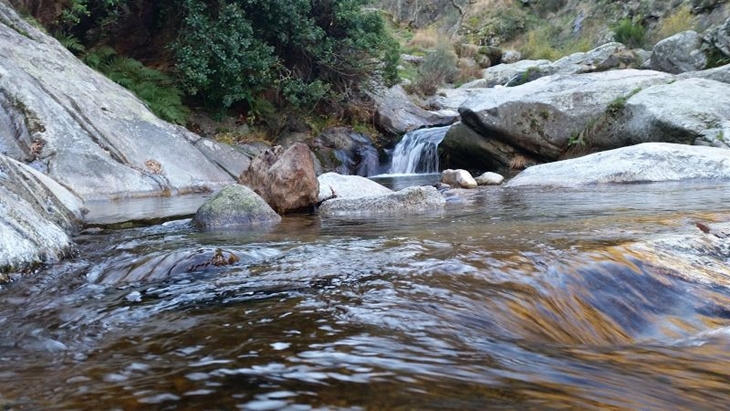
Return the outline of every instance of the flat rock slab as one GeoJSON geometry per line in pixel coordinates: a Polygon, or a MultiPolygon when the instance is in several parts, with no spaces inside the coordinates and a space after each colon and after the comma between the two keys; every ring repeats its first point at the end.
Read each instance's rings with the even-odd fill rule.
{"type": "Polygon", "coordinates": [[[333,172],[323,174],[318,177],[319,185],[318,202],[333,198],[355,198],[367,196],[389,194],[394,192],[382,185],[364,177],[351,175],[343,175],[333,172]]]}
{"type": "Polygon", "coordinates": [[[714,179],[730,181],[730,150],[722,148],[665,143],[645,143],[597,153],[578,158],[533,166],[526,169],[505,185],[509,187],[536,186],[569,187],[593,184],[620,183],[638,183],[703,179],[714,179]]]}
{"type": "Polygon", "coordinates": [[[368,214],[390,214],[413,213],[442,209],[445,204],[445,200],[435,187],[428,186],[421,186],[417,187],[410,187],[394,193],[353,198],[337,198],[325,201],[319,208],[319,216],[324,217],[354,216],[368,214]]]}

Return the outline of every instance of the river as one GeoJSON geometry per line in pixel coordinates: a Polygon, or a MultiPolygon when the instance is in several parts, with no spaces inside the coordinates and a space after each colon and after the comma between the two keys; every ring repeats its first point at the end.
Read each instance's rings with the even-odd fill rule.
{"type": "Polygon", "coordinates": [[[77,237],[79,256],[43,268],[0,289],[0,409],[9,410],[378,410],[595,409],[688,410],[717,409],[730,404],[730,288],[708,282],[688,280],[637,262],[623,246],[688,228],[695,221],[726,221],[730,207],[730,185],[715,183],[683,184],[667,183],[608,186],[569,190],[485,188],[449,197],[443,213],[320,220],[316,215],[287,216],[281,225],[267,229],[201,233],[193,230],[185,219],[145,227],[87,230],[77,237]],[[239,257],[237,264],[188,272],[171,270],[163,261],[218,248],[239,257]],[[114,284],[115,274],[148,272],[147,281],[114,284]]]}

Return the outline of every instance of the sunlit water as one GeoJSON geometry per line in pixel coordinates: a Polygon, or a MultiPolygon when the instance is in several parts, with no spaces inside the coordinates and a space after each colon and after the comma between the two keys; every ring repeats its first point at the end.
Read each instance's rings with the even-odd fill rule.
{"type": "Polygon", "coordinates": [[[450,196],[444,212],[420,215],[321,220],[315,216],[288,216],[280,226],[263,231],[198,233],[181,220],[144,228],[86,233],[77,237],[80,257],[49,267],[0,289],[0,408],[24,410],[313,410],[666,409],[720,409],[730,404],[730,290],[707,282],[694,282],[648,267],[621,250],[624,243],[654,238],[701,220],[725,220],[730,202],[730,185],[661,184],[600,187],[584,190],[482,189],[467,196],[450,196]],[[221,248],[240,257],[238,264],[189,272],[173,269],[169,262],[182,255],[221,248]],[[118,273],[148,273],[147,280],[122,285],[107,284],[118,273]]]}

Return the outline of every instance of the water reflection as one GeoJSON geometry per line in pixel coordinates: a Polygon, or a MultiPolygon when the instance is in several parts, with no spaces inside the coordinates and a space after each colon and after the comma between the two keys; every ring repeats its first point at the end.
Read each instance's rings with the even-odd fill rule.
{"type": "Polygon", "coordinates": [[[265,230],[210,233],[195,232],[184,220],[138,229],[86,233],[78,238],[82,259],[65,261],[9,286],[0,293],[0,404],[7,409],[102,409],[387,410],[582,409],[712,409],[729,402],[730,291],[725,285],[659,268],[640,259],[626,243],[684,229],[694,231],[693,220],[725,220],[730,187],[711,183],[692,186],[667,184],[562,191],[489,188],[464,194],[439,214],[320,220],[315,216],[287,217],[280,226],[265,230]],[[164,273],[157,277],[107,284],[95,274],[141,266],[156,272],[161,257],[219,248],[242,257],[235,264],[164,273]]]}

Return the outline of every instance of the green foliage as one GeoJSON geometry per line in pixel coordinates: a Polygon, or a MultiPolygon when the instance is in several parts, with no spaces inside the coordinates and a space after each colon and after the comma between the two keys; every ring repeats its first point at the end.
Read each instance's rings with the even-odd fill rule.
{"type": "Polygon", "coordinates": [[[450,44],[442,43],[434,51],[427,55],[419,67],[413,85],[415,91],[424,96],[433,95],[437,90],[441,86],[447,81],[452,80],[458,73],[457,62],[457,58],[450,44]]]}
{"type": "Polygon", "coordinates": [[[53,35],[62,45],[76,55],[81,55],[86,52],[86,47],[80,42],[78,38],[72,35],[69,35],[62,32],[58,32],[53,35]]]}
{"type": "Polygon", "coordinates": [[[511,7],[502,7],[491,12],[491,14],[480,23],[472,21],[471,24],[481,24],[481,28],[477,32],[480,42],[486,44],[499,44],[513,39],[518,35],[523,33],[527,26],[528,17],[523,9],[511,7]]]}
{"type": "Polygon", "coordinates": [[[387,84],[397,82],[397,67],[400,53],[398,45],[388,33],[383,18],[378,13],[363,11],[361,0],[225,0],[217,1],[185,0],[185,18],[178,41],[173,46],[177,69],[188,93],[202,97],[209,105],[226,107],[242,102],[249,104],[264,92],[276,91],[282,99],[296,107],[314,107],[321,99],[334,99],[358,91],[372,76],[380,76],[387,84]]]}
{"type": "Polygon", "coordinates": [[[98,70],[115,82],[135,93],[158,117],[177,124],[185,124],[190,110],[182,102],[182,92],[176,87],[172,78],[161,72],[145,66],[135,59],[118,56],[115,50],[107,46],[103,46],[85,55],[84,60],[88,65],[98,70]]]}
{"type": "Polygon", "coordinates": [[[630,48],[638,48],[644,46],[646,37],[646,30],[640,23],[627,19],[622,19],[614,29],[614,39],[630,48]]]}

